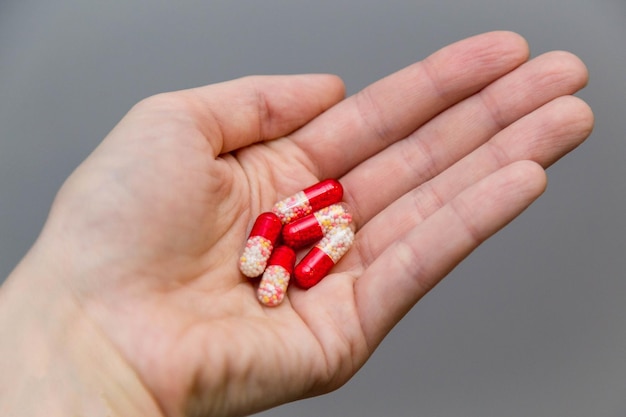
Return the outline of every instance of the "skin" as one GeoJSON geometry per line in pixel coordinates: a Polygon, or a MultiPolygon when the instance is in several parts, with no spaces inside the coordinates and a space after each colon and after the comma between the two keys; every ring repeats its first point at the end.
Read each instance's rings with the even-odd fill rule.
{"type": "Polygon", "coordinates": [[[137,104],[66,181],[55,199],[45,226],[35,244],[0,289],[0,414],[10,416],[231,416],[248,414],[294,400],[330,392],[345,383],[366,361],[384,337],[412,306],[477,246],[527,208],[547,187],[544,169],[579,145],[591,132],[594,118],[587,104],[571,95],[586,85],[588,73],[580,60],[567,52],[551,52],[529,60],[528,44],[516,34],[496,31],[457,42],[345,99],[342,81],[331,75],[249,77],[224,83],[151,97],[137,104]],[[238,272],[237,261],[250,228],[258,213],[269,210],[274,202],[325,178],[340,178],[359,227],[354,247],[321,283],[307,291],[292,287],[280,307],[266,308],[255,299],[255,286],[238,272]]]}

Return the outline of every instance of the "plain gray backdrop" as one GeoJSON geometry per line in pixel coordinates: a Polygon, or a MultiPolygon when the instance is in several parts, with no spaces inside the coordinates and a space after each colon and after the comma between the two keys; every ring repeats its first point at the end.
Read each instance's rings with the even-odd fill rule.
{"type": "Polygon", "coordinates": [[[477,33],[498,29],[514,30],[529,39],[533,56],[557,48],[578,54],[590,68],[590,85],[579,95],[591,105],[596,115],[596,129],[588,141],[550,170],[548,191],[534,206],[465,261],[397,326],[364,367],[347,385],[328,395],[289,404],[260,414],[264,416],[515,416],[622,417],[626,415],[626,165],[626,0],[530,0],[510,2],[498,0],[350,1],[167,1],[3,0],[0,4],[0,277],[6,277],[36,238],[58,187],[136,101],[155,93],[207,84],[250,74],[329,72],[343,77],[350,95],[384,75],[423,58],[444,45],[477,33]]]}

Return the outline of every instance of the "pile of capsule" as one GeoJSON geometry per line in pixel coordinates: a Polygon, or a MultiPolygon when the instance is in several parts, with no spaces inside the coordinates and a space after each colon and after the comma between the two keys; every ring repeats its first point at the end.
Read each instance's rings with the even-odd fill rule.
{"type": "Polygon", "coordinates": [[[329,179],[318,183],[276,203],[270,212],[264,212],[257,217],[239,261],[239,269],[246,276],[253,279],[262,275],[257,292],[257,297],[262,304],[269,306],[279,305],[283,300],[292,275],[296,284],[300,287],[307,289],[320,282],[349,249],[355,238],[352,216],[346,204],[342,203],[343,188],[337,180],[329,179]],[[317,244],[296,264],[296,250],[313,244],[317,244]]]}

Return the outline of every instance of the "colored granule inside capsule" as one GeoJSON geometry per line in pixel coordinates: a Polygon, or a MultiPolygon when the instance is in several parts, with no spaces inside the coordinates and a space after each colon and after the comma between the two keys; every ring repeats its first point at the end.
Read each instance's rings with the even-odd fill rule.
{"type": "Polygon", "coordinates": [[[269,258],[273,249],[272,243],[267,239],[261,236],[253,236],[248,239],[242,255],[241,255],[239,263],[240,270],[246,277],[256,277],[262,274],[266,267],[268,258],[269,258]]]}
{"type": "Polygon", "coordinates": [[[294,220],[305,216],[309,214],[313,211],[311,204],[303,191],[300,191],[294,195],[278,202],[274,206],[272,210],[280,219],[283,224],[286,224],[294,220]]]}
{"type": "Polygon", "coordinates": [[[330,257],[335,264],[340,260],[353,244],[355,237],[354,231],[349,227],[340,227],[340,228],[332,230],[332,233],[327,234],[316,246],[330,257]]]}
{"type": "Polygon", "coordinates": [[[264,273],[257,292],[257,297],[261,303],[267,306],[277,306],[283,301],[290,279],[290,275],[286,269],[279,265],[269,265],[264,273]]]}
{"type": "Polygon", "coordinates": [[[323,231],[324,234],[329,233],[332,229],[340,227],[348,227],[352,221],[352,216],[345,208],[342,204],[334,204],[324,208],[314,213],[314,215],[323,231]]]}

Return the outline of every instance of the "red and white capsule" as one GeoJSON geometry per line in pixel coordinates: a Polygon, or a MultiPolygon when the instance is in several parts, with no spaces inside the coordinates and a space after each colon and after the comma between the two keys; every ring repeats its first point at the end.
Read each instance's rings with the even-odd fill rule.
{"type": "Polygon", "coordinates": [[[252,278],[259,276],[263,273],[281,231],[282,223],[276,214],[270,212],[266,212],[260,214],[255,221],[244,249],[239,261],[239,270],[246,276],[252,278]]]}
{"type": "Polygon", "coordinates": [[[320,209],[341,201],[343,194],[343,188],[337,180],[333,179],[327,179],[303,190],[275,204],[272,210],[281,220],[283,224],[287,224],[310,214],[320,209]]]}
{"type": "Polygon", "coordinates": [[[289,246],[277,246],[268,261],[268,264],[264,272],[257,291],[257,299],[264,305],[272,307],[280,304],[284,299],[295,263],[296,257],[295,252],[289,246]]]}
{"type": "Polygon", "coordinates": [[[283,241],[287,245],[293,248],[300,248],[311,244],[320,240],[332,229],[339,227],[346,227],[352,223],[353,218],[350,210],[347,204],[343,203],[337,203],[324,208],[293,222],[284,225],[282,232],[283,241]]]}
{"type": "Polygon", "coordinates": [[[337,262],[342,258],[352,245],[355,239],[355,235],[352,223],[348,226],[333,228],[316,246],[312,248],[296,266],[294,270],[294,279],[297,285],[305,289],[310,288],[315,285],[323,279],[337,262]]]}

